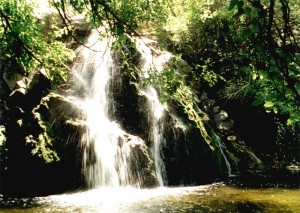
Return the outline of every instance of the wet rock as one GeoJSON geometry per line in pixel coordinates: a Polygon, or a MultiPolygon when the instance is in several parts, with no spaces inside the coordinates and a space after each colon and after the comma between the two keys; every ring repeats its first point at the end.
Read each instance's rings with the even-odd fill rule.
{"type": "Polygon", "coordinates": [[[39,104],[40,100],[48,94],[49,94],[51,87],[52,86],[51,81],[48,76],[45,70],[44,69],[40,69],[30,74],[28,79],[27,94],[27,99],[28,103],[31,107],[36,105],[39,104]]]}
{"type": "Polygon", "coordinates": [[[255,169],[262,170],[264,169],[264,165],[260,159],[249,149],[246,149],[246,153],[247,152],[249,157],[251,160],[249,164],[249,168],[251,169],[255,169]]]}
{"type": "Polygon", "coordinates": [[[3,74],[3,78],[10,90],[13,90],[15,87],[17,82],[23,79],[24,77],[25,76],[19,73],[12,73],[4,72],[3,74]]]}
{"type": "Polygon", "coordinates": [[[10,95],[8,100],[6,102],[6,106],[9,108],[11,108],[20,107],[24,109],[27,103],[26,94],[26,90],[24,88],[21,88],[14,90],[10,95]]]}
{"type": "Polygon", "coordinates": [[[207,111],[211,109],[214,105],[216,101],[212,99],[207,99],[209,100],[204,101],[202,105],[203,105],[204,109],[207,111]]]}
{"type": "Polygon", "coordinates": [[[23,77],[25,78],[23,78],[20,80],[16,82],[15,89],[18,89],[23,88],[25,90],[27,86],[28,82],[27,78],[23,77]]]}
{"type": "Polygon", "coordinates": [[[154,169],[153,162],[150,156],[150,152],[149,148],[145,145],[144,141],[141,138],[128,134],[125,135],[126,141],[124,141],[123,148],[125,148],[125,146],[129,146],[131,151],[130,154],[129,158],[129,162],[130,168],[128,172],[132,174],[134,180],[139,180],[140,187],[152,187],[157,186],[158,182],[155,173],[154,169]]]}
{"type": "Polygon", "coordinates": [[[220,112],[220,106],[214,106],[212,110],[214,114],[215,113],[216,114],[220,112]]]}
{"type": "Polygon", "coordinates": [[[12,91],[7,101],[6,102],[7,107],[10,108],[19,107],[23,109],[24,111],[29,112],[36,106],[39,104],[41,99],[48,94],[51,88],[51,82],[46,73],[45,70],[41,69],[34,72],[30,74],[29,79],[28,81],[27,78],[23,77],[14,83],[14,88],[16,89],[12,91]]]}
{"type": "Polygon", "coordinates": [[[207,100],[208,98],[207,93],[203,92],[200,96],[199,99],[200,97],[200,101],[202,101],[202,102],[207,100]]]}
{"type": "Polygon", "coordinates": [[[216,122],[225,121],[228,117],[228,113],[226,111],[222,110],[220,110],[220,112],[214,116],[214,121],[216,122]]]}
{"type": "Polygon", "coordinates": [[[227,131],[231,130],[232,126],[233,128],[234,122],[233,120],[231,120],[224,122],[225,121],[221,121],[217,123],[216,124],[217,129],[219,129],[221,131],[227,131]]]}

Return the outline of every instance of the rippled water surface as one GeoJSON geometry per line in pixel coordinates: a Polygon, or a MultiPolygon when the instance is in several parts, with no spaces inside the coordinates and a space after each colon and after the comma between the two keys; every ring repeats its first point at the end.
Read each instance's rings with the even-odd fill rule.
{"type": "Polygon", "coordinates": [[[165,188],[145,189],[119,188],[114,189],[110,188],[101,188],[87,191],[43,197],[38,197],[30,199],[9,199],[1,198],[1,207],[0,212],[6,213],[21,212],[27,213],[50,212],[103,212],[146,213],[169,212],[300,212],[300,189],[274,188],[264,188],[250,189],[228,186],[221,184],[214,184],[210,185],[189,187],[165,188]]]}

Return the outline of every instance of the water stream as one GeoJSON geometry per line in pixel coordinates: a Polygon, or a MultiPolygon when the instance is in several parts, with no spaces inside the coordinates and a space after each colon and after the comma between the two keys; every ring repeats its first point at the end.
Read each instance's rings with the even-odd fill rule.
{"type": "MultiPolygon", "coordinates": [[[[99,35],[97,30],[93,30],[85,45],[78,49],[78,56],[72,69],[74,76],[72,88],[74,92],[72,98],[78,102],[84,113],[86,130],[82,137],[81,145],[83,150],[83,172],[88,188],[106,187],[133,186],[140,186],[141,184],[136,177],[141,177],[143,174],[133,176],[130,166],[130,162],[134,157],[131,148],[126,142],[125,136],[129,135],[118,125],[117,121],[110,120],[114,117],[115,108],[112,93],[112,89],[115,84],[113,77],[116,71],[110,50],[111,43],[108,39],[99,40],[99,35]]],[[[166,172],[161,149],[165,141],[163,128],[165,108],[160,102],[157,92],[154,87],[148,87],[140,91],[147,99],[146,105],[150,130],[149,135],[151,143],[152,155],[154,163],[157,179],[159,186],[164,186],[167,182],[166,172]]],[[[151,69],[151,64],[152,58],[146,56],[146,62],[142,70],[151,69]]]]}
{"type": "Polygon", "coordinates": [[[151,189],[121,188],[103,188],[73,193],[26,199],[4,199],[0,197],[0,203],[2,203],[1,213],[12,213],[16,212],[27,213],[44,213],[48,212],[63,213],[67,212],[102,213],[146,213],[169,212],[177,213],[178,212],[198,212],[202,213],[215,212],[264,212],[281,213],[285,212],[294,213],[300,212],[300,204],[299,200],[300,194],[300,189],[274,188],[247,188],[228,186],[221,183],[215,183],[215,184],[191,187],[185,187],[169,188],[163,187],[151,189]]]}
{"type": "Polygon", "coordinates": [[[232,169],[228,159],[227,158],[224,152],[224,148],[225,148],[220,138],[216,133],[212,131],[212,138],[214,138],[214,139],[217,144],[219,151],[223,158],[226,166],[227,170],[228,177],[231,177],[235,175],[232,173],[232,169]]]}
{"type": "Polygon", "coordinates": [[[152,148],[155,166],[155,170],[157,177],[159,185],[160,186],[168,185],[167,184],[167,176],[163,159],[164,157],[162,152],[162,148],[165,144],[164,131],[164,122],[165,106],[161,104],[156,90],[152,87],[149,87],[145,90],[140,92],[145,96],[146,96],[150,110],[149,115],[149,120],[151,124],[151,139],[153,143],[152,148]]]}
{"type": "MultiPolygon", "coordinates": [[[[166,186],[168,183],[167,176],[162,149],[166,144],[165,137],[164,139],[165,125],[166,124],[165,117],[167,107],[160,102],[158,92],[154,86],[148,86],[140,91],[141,95],[143,95],[147,98],[148,114],[148,120],[150,124],[151,129],[150,138],[152,142],[152,152],[154,160],[156,176],[157,176],[159,186],[166,186]]],[[[151,71],[152,72],[161,72],[165,63],[171,58],[171,54],[167,52],[156,54],[154,49],[151,47],[151,43],[156,43],[153,40],[145,38],[136,38],[136,42],[135,40],[137,50],[141,53],[143,63],[140,69],[140,75],[141,79],[148,78],[151,71]]]]}

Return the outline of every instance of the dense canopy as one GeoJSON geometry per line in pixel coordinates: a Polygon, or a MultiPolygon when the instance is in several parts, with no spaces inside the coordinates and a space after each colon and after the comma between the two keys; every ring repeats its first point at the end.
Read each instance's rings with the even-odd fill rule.
{"type": "MultiPolygon", "coordinates": [[[[263,106],[268,112],[286,116],[287,124],[299,123],[299,18],[298,14],[300,9],[298,0],[288,1],[284,0],[276,1],[257,0],[253,1],[240,0],[222,1],[191,1],[172,0],[164,1],[134,0],[116,0],[112,1],[88,0],[70,0],[50,1],[48,7],[52,6],[47,18],[42,18],[37,9],[47,3],[46,1],[39,4],[29,0],[15,1],[2,0],[0,5],[1,19],[1,72],[9,74],[18,73],[27,74],[38,67],[44,67],[51,77],[54,83],[60,84],[66,81],[68,70],[68,64],[74,56],[73,49],[74,40],[80,44],[74,33],[75,26],[73,18],[78,14],[82,15],[92,28],[101,26],[104,34],[111,34],[118,35],[127,34],[137,36],[146,34],[158,40],[162,46],[179,55],[194,67],[188,74],[190,87],[201,84],[211,86],[223,84],[221,92],[224,98],[233,99],[245,99],[252,102],[253,106],[263,106]],[[64,41],[73,39],[73,43],[64,41]]],[[[172,82],[172,78],[162,83],[161,87],[169,87],[172,82]]]]}

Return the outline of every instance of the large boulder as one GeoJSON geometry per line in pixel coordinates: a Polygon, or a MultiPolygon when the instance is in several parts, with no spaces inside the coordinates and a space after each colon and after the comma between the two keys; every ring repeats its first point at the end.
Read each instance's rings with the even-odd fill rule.
{"type": "Polygon", "coordinates": [[[81,130],[83,126],[80,121],[81,114],[75,102],[55,93],[50,93],[39,100],[39,102],[32,110],[26,111],[19,107],[10,108],[7,113],[10,119],[6,126],[7,159],[6,164],[7,168],[2,175],[5,185],[1,186],[1,192],[6,194],[27,196],[62,192],[69,189],[81,186],[81,169],[78,150],[78,142],[81,136],[81,130]]]}
{"type": "Polygon", "coordinates": [[[136,136],[125,133],[122,137],[119,138],[119,146],[123,153],[126,153],[126,149],[130,150],[126,160],[129,166],[127,173],[131,177],[130,180],[137,182],[135,183],[133,182],[128,184],[138,184],[138,186],[143,188],[146,187],[153,187],[158,185],[157,177],[154,170],[154,166],[150,151],[148,147],[147,147],[142,139],[136,136]]]}

